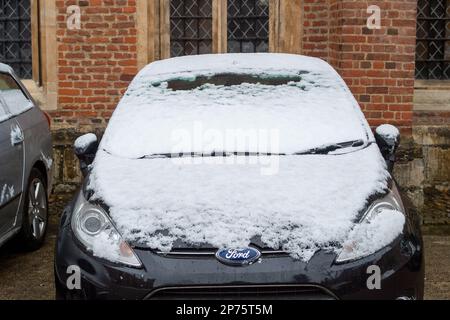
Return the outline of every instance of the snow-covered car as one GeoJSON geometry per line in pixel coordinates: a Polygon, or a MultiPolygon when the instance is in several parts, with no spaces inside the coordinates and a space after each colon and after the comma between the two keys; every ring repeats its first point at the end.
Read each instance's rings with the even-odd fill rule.
{"type": "Polygon", "coordinates": [[[74,144],[85,178],[84,186],[63,212],[55,259],[56,292],[58,298],[111,299],[255,299],[422,299],[424,278],[423,249],[418,218],[408,201],[402,197],[391,174],[399,141],[399,131],[391,125],[381,126],[373,133],[351,92],[336,71],[323,60],[301,56],[278,54],[230,54],[175,58],[150,64],[136,76],[116,109],[100,144],[94,134],[80,137],[74,144]],[[78,288],[71,285],[75,276],[67,268],[79,266],[81,284],[78,288]]]}
{"type": "Polygon", "coordinates": [[[0,246],[15,236],[25,250],[36,250],[43,244],[47,228],[48,218],[48,192],[51,186],[52,156],[52,141],[50,129],[50,120],[46,114],[39,109],[28,92],[9,66],[0,63],[0,246]]]}

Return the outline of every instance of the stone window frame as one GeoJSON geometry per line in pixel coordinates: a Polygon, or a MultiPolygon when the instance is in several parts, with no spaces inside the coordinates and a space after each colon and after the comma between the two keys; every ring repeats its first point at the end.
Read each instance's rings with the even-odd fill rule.
{"type": "MultiPolygon", "coordinates": [[[[153,61],[170,58],[170,0],[137,0],[138,49],[138,67],[141,68],[153,61]]],[[[270,11],[269,26],[269,52],[277,52],[301,54],[302,50],[303,22],[303,0],[269,0],[270,11]]],[[[212,29],[213,40],[212,53],[226,53],[227,49],[228,33],[227,0],[212,0],[212,14],[213,20],[212,29]]]]}
{"type": "Polygon", "coordinates": [[[32,44],[32,80],[21,80],[43,110],[57,110],[57,66],[55,62],[57,58],[56,27],[57,22],[56,15],[56,2],[45,0],[31,0],[30,5],[32,44]]]}

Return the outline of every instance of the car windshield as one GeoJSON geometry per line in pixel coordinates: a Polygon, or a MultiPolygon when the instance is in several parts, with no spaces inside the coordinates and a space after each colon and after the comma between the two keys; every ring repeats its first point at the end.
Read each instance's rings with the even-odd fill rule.
{"type": "Polygon", "coordinates": [[[362,140],[357,140],[353,141],[331,144],[329,145],[302,151],[296,152],[292,154],[280,153],[272,153],[250,152],[239,152],[219,151],[215,151],[208,153],[187,152],[175,153],[153,154],[142,157],[142,159],[169,158],[194,157],[222,157],[245,156],[255,157],[264,156],[277,156],[300,155],[311,155],[315,154],[322,155],[328,154],[336,151],[348,148],[356,148],[363,147],[366,143],[362,140]]]}
{"type": "MultiPolygon", "coordinates": [[[[264,75],[266,76],[247,74],[223,73],[208,76],[202,75],[190,80],[182,79],[172,79],[167,82],[167,88],[173,90],[191,90],[199,88],[206,85],[223,86],[229,87],[234,86],[238,86],[244,84],[254,84],[274,86],[281,85],[286,85],[295,82],[300,82],[302,79],[301,74],[295,75],[264,75]]],[[[156,84],[160,86],[160,83],[156,84]]]]}
{"type": "Polygon", "coordinates": [[[324,154],[340,149],[364,145],[369,141],[369,128],[359,107],[341,78],[334,72],[301,69],[283,70],[270,69],[258,70],[243,69],[236,72],[215,72],[211,70],[164,74],[153,74],[149,68],[140,73],[132,83],[115,112],[106,131],[101,147],[110,154],[128,158],[139,158],[180,155],[208,156],[222,154],[275,155],[286,155],[312,153],[324,154]]]}

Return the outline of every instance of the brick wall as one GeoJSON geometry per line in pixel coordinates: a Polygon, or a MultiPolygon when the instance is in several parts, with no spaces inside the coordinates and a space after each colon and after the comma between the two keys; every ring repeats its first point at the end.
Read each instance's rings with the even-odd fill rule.
{"type": "Polygon", "coordinates": [[[344,78],[359,102],[370,123],[375,126],[388,122],[396,125],[403,129],[404,133],[411,133],[414,88],[416,28],[416,0],[375,1],[371,0],[343,0],[339,1],[331,0],[331,12],[334,16],[333,23],[338,25],[330,27],[330,60],[344,78]],[[371,5],[378,5],[381,9],[382,22],[381,29],[368,29],[366,25],[368,15],[367,8],[371,5]]]}
{"type": "MultiPolygon", "coordinates": [[[[58,110],[52,112],[53,119],[55,151],[55,195],[73,192],[78,187],[81,180],[77,162],[72,150],[72,142],[82,132],[94,131],[100,136],[111,114],[132,78],[137,72],[137,23],[136,0],[55,0],[57,5],[57,28],[58,58],[56,62],[58,78],[58,110]],[[71,31],[66,28],[67,6],[78,4],[82,11],[82,29],[71,31]]],[[[372,125],[389,122],[401,127],[404,133],[411,133],[413,114],[415,32],[416,0],[303,0],[303,54],[321,58],[330,62],[346,80],[372,125]],[[368,5],[380,5],[382,17],[382,30],[369,30],[366,26],[368,5]]],[[[450,214],[448,178],[450,174],[447,163],[450,158],[449,112],[423,112],[414,116],[414,126],[412,134],[404,140],[396,169],[396,176],[402,187],[409,194],[424,217],[424,222],[429,225],[449,223],[450,214]],[[439,121],[440,126],[429,126],[439,121]]]]}
{"type": "MultiPolygon", "coordinates": [[[[412,121],[412,106],[414,87],[414,68],[416,0],[396,0],[386,1],[364,0],[303,0],[304,22],[303,50],[304,54],[322,58],[333,64],[347,82],[370,122],[374,126],[388,122],[401,127],[404,132],[410,132],[412,121]],[[369,5],[377,5],[381,8],[382,18],[382,28],[378,30],[369,30],[366,26],[368,16],[367,9],[369,5]]],[[[58,70],[58,110],[51,113],[56,127],[74,127],[105,126],[120,97],[137,71],[137,33],[136,0],[57,0],[57,22],[58,61],[56,61],[58,70]],[[74,4],[80,5],[82,12],[82,30],[68,30],[66,25],[67,7],[74,4]]]]}
{"type": "Polygon", "coordinates": [[[322,57],[332,64],[344,78],[364,111],[370,123],[374,126],[388,122],[400,127],[404,133],[411,134],[413,107],[416,30],[416,0],[375,1],[371,0],[304,0],[304,54],[322,57]],[[371,5],[378,5],[381,10],[382,21],[380,30],[367,29],[367,8],[371,5]]]}
{"type": "Polygon", "coordinates": [[[58,110],[51,113],[55,127],[79,127],[104,126],[107,122],[130,81],[137,72],[137,37],[136,14],[136,0],[57,0],[57,27],[58,59],[57,63],[58,85],[58,110]],[[67,15],[67,8],[71,5],[79,5],[82,11],[81,20],[81,30],[68,30],[66,23],[67,15]]]}
{"type": "Polygon", "coordinates": [[[303,54],[321,58],[327,60],[329,52],[329,37],[330,19],[329,4],[330,0],[303,0],[303,10],[304,14],[303,31],[303,54]]]}

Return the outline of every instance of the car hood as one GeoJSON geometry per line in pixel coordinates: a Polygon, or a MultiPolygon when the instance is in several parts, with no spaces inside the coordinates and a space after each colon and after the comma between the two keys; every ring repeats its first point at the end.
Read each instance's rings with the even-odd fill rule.
{"type": "Polygon", "coordinates": [[[357,222],[369,199],[373,194],[386,192],[390,176],[377,146],[373,144],[361,150],[339,155],[316,155],[261,157],[251,157],[159,159],[124,159],[99,150],[92,170],[88,187],[93,193],[93,198],[101,201],[109,207],[111,218],[126,241],[163,252],[168,252],[179,246],[200,247],[206,245],[216,248],[242,248],[256,242],[266,248],[281,249],[300,259],[307,260],[319,249],[340,247],[357,222]],[[264,166],[272,166],[272,174],[264,174],[264,166]]]}

